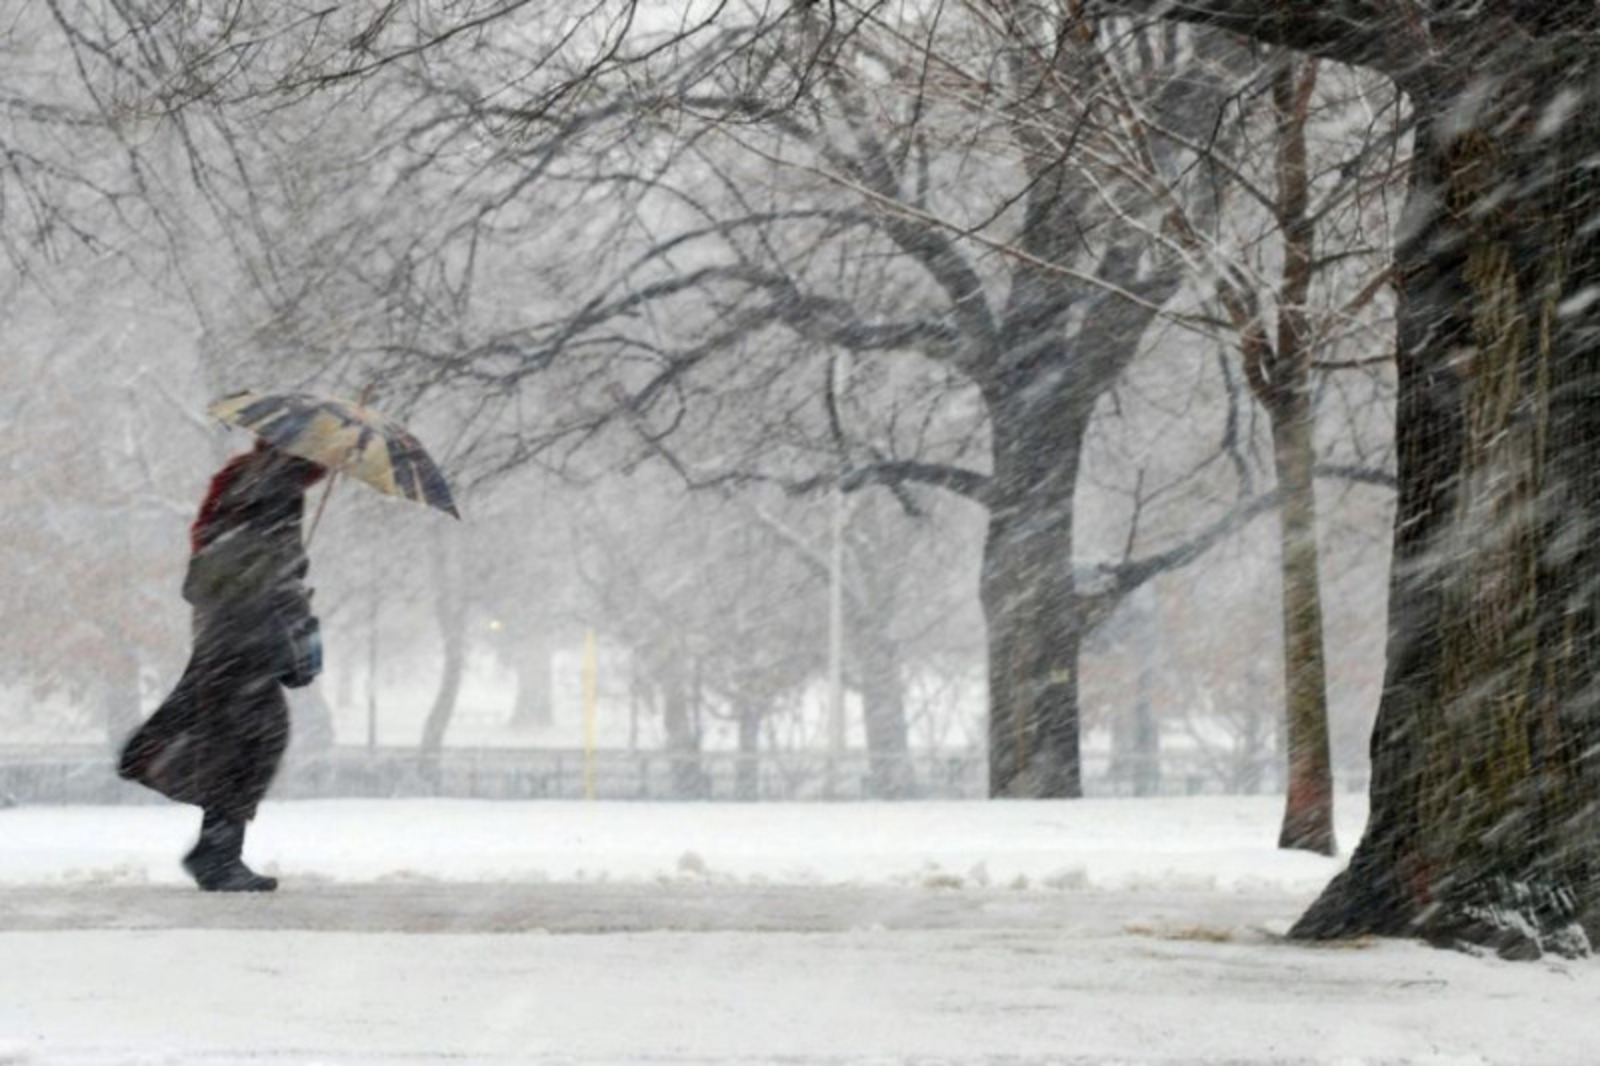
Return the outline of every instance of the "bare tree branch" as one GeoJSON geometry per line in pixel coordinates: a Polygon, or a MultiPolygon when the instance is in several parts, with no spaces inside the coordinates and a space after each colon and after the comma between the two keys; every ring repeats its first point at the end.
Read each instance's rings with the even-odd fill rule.
{"type": "Polygon", "coordinates": [[[1371,67],[1395,76],[1414,69],[1421,57],[1415,49],[1426,42],[1426,31],[1413,0],[1396,0],[1386,3],[1375,0],[1091,0],[1092,9],[1168,18],[1243,35],[1347,64],[1371,67]]]}

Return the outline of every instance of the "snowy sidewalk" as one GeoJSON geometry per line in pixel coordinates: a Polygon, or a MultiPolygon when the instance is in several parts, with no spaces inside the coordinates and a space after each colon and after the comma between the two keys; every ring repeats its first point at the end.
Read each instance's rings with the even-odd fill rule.
{"type": "Polygon", "coordinates": [[[425,934],[808,933],[1048,929],[1084,935],[1140,935],[1264,941],[1275,939],[1311,897],[1266,893],[1205,895],[1202,915],[1195,892],[1156,890],[1138,893],[915,889],[869,886],[773,886],[676,883],[548,884],[397,883],[306,885],[266,896],[207,895],[183,886],[0,886],[0,933],[87,931],[280,931],[425,934]]]}
{"type": "MultiPolygon", "coordinates": [[[[183,1065],[492,1063],[818,1066],[1038,1066],[1061,1063],[1325,1064],[1329,1066],[1590,1063],[1600,1040],[1594,965],[1508,964],[1401,943],[1322,949],[1282,945],[1249,925],[1210,922],[1210,900],[1190,900],[1177,911],[1143,900],[1144,922],[1115,923],[1115,896],[1087,893],[1077,919],[1032,926],[917,929],[863,928],[847,932],[661,932],[596,935],[364,933],[195,929],[0,933],[0,1062],[50,1066],[126,1063],[183,1065]]],[[[641,913],[636,892],[595,889],[632,922],[641,913]]],[[[730,909],[755,906],[735,889],[719,901],[730,909]]],[[[1252,917],[1272,923],[1287,916],[1271,904],[1252,917]]]]}
{"type": "MultiPolygon", "coordinates": [[[[1513,964],[1392,942],[1316,947],[1284,943],[1279,936],[1340,863],[1272,848],[1279,801],[1266,799],[774,807],[408,802],[269,804],[252,839],[252,859],[289,879],[275,897],[207,897],[182,884],[175,860],[193,833],[193,812],[160,807],[0,811],[0,1065],[285,1066],[554,1063],[686,1066],[1036,1066],[1047,1064],[1463,1065],[1592,1063],[1600,1043],[1600,963],[1513,964]]],[[[1348,802],[1341,840],[1353,844],[1361,812],[1348,802]]]]}

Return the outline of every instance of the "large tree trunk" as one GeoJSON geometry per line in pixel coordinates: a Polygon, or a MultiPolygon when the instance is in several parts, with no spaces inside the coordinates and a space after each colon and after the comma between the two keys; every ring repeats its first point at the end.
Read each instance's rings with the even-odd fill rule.
{"type": "Polygon", "coordinates": [[[907,799],[913,793],[914,783],[908,762],[909,744],[904,688],[898,647],[888,635],[862,633],[858,651],[866,742],[869,756],[869,792],[875,799],[907,799]]]}
{"type": "Polygon", "coordinates": [[[1073,574],[1073,502],[1082,444],[1093,404],[1037,403],[1043,385],[991,404],[995,476],[979,591],[987,622],[989,691],[989,790],[992,797],[1073,798],[1082,796],[1078,665],[1084,623],[1073,574]]]}
{"type": "Polygon", "coordinates": [[[1320,591],[1313,468],[1314,458],[1314,420],[1308,380],[1303,377],[1284,390],[1272,418],[1275,469],[1282,500],[1280,512],[1280,555],[1284,682],[1287,736],[1287,797],[1278,847],[1332,855],[1337,851],[1333,821],[1333,793],[1327,711],[1322,609],[1320,591]]]}
{"type": "Polygon", "coordinates": [[[1588,946],[1575,918],[1595,902],[1595,793],[1600,652],[1596,604],[1600,581],[1600,403],[1596,401],[1595,291],[1600,291],[1600,235],[1591,224],[1600,208],[1591,162],[1600,154],[1593,33],[1536,39],[1500,20],[1479,18],[1470,63],[1475,109],[1463,109],[1468,72],[1446,84],[1412,88],[1420,121],[1406,239],[1398,252],[1404,283],[1399,354],[1398,497],[1387,678],[1373,739],[1372,819],[1351,864],[1293,929],[1302,938],[1395,933],[1488,944],[1509,956],[1583,952],[1588,946]]]}

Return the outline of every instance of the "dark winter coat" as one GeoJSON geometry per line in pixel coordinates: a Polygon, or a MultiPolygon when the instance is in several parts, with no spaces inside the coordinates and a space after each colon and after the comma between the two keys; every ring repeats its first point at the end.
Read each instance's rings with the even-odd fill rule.
{"type": "Polygon", "coordinates": [[[289,716],[281,682],[289,663],[291,630],[312,616],[304,580],[309,565],[301,541],[304,489],[321,468],[271,452],[257,451],[221,473],[195,527],[195,546],[182,591],[193,608],[193,652],[181,680],[160,707],[127,742],[118,771],[122,777],[145,785],[177,801],[194,804],[239,822],[252,819],[275,774],[288,740],[289,716]]]}

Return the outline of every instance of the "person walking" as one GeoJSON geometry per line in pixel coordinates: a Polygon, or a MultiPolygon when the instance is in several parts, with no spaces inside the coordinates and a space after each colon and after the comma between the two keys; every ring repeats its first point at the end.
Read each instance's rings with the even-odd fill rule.
{"type": "Polygon", "coordinates": [[[283,688],[309,685],[321,668],[320,636],[305,580],[310,565],[301,540],[305,491],[326,475],[326,467],[259,442],[254,450],[231,460],[215,476],[191,529],[191,555],[182,593],[193,609],[193,652],[180,681],[158,709],[126,742],[118,768],[119,775],[178,801],[199,806],[203,812],[198,841],[182,860],[185,869],[203,891],[258,892],[275,890],[277,880],[253,872],[242,860],[245,832],[277,770],[288,741],[289,715],[283,688]]]}

